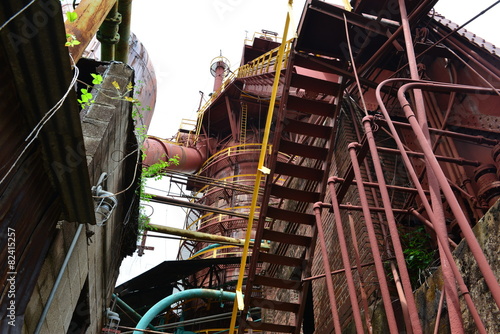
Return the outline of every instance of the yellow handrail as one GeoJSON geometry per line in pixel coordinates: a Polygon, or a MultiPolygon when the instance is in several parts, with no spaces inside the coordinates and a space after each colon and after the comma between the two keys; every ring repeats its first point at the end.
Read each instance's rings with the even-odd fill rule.
{"type": "Polygon", "coordinates": [[[215,160],[221,158],[219,157],[227,156],[231,156],[232,151],[233,152],[239,154],[246,152],[247,153],[252,151],[259,152],[261,151],[262,144],[256,143],[250,143],[246,144],[242,144],[229,147],[226,148],[218,152],[213,155],[203,163],[202,168],[201,168],[199,173],[202,171],[215,160]]]}
{"type": "MultiPolygon", "coordinates": [[[[270,170],[264,166],[265,159],[267,154],[267,149],[275,104],[280,80],[282,62],[285,52],[285,43],[281,43],[277,57],[274,81],[269,106],[263,138],[262,145],[257,172],[257,175],[254,186],[254,192],[252,198],[252,206],[250,211],[244,245],[243,254],[246,254],[248,251],[252,234],[253,221],[259,193],[261,176],[264,174],[269,174],[270,170]]],[[[233,334],[234,332],[238,310],[244,310],[244,303],[242,289],[245,272],[247,257],[242,256],[240,266],[238,280],[236,287],[236,296],[233,309],[229,332],[228,334],[233,334]]],[[[288,0],[288,9],[283,36],[283,40],[286,40],[289,26],[293,11],[292,5],[294,0],[288,0]]]]}
{"type": "MultiPolygon", "coordinates": [[[[188,230],[191,230],[192,226],[196,224],[198,222],[212,215],[217,215],[210,219],[221,219],[221,217],[225,216],[229,216],[229,214],[222,214],[211,212],[208,213],[200,217],[194,221],[189,225],[185,228],[188,230]]],[[[251,206],[239,206],[235,207],[226,208],[224,209],[230,211],[233,210],[237,212],[237,210],[246,209],[251,209],[251,206]]]]}
{"type": "Polygon", "coordinates": [[[204,192],[210,187],[215,187],[213,188],[221,187],[220,184],[221,180],[224,184],[235,184],[242,185],[240,184],[244,181],[254,181],[256,174],[240,174],[236,175],[233,175],[218,179],[217,180],[217,184],[216,182],[207,184],[204,186],[198,191],[194,193],[194,197],[196,197],[200,194],[204,192]],[[226,181],[234,178],[241,178],[237,181],[226,181]]]}
{"type": "Polygon", "coordinates": [[[292,38],[276,48],[264,54],[247,64],[240,67],[235,71],[230,73],[223,82],[220,88],[215,92],[211,96],[197,112],[197,124],[195,141],[197,141],[201,131],[201,126],[204,115],[213,102],[236,78],[242,78],[258,74],[268,73],[279,67],[279,71],[284,68],[287,60],[289,56],[293,40],[292,38]],[[281,49],[283,49],[280,60],[280,63],[278,67],[278,56],[281,49]],[[258,71],[260,68],[260,73],[258,71]]]}

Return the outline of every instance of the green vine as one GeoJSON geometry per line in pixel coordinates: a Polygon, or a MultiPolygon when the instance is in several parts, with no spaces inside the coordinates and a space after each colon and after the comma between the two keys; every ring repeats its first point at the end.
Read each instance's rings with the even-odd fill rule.
{"type": "MultiPolygon", "coordinates": [[[[167,175],[166,169],[171,166],[176,166],[180,164],[180,156],[176,155],[165,160],[160,160],[148,167],[142,166],[141,175],[137,192],[141,203],[139,209],[138,228],[139,234],[146,229],[150,227],[150,218],[147,214],[145,205],[150,202],[152,196],[145,191],[146,184],[147,180],[152,178],[156,181],[160,180],[167,175]]],[[[133,108],[131,114],[135,124],[135,134],[142,153],[142,160],[145,160],[146,154],[144,144],[147,137],[147,126],[144,124],[142,112],[151,110],[150,106],[143,106],[138,98],[140,94],[143,82],[139,80],[134,88],[130,83],[127,87],[128,92],[133,90],[133,98],[127,97],[124,98],[125,100],[133,103],[133,108]]],[[[120,89],[116,82],[112,84],[118,89],[120,89]]]]}
{"type": "Polygon", "coordinates": [[[425,271],[431,265],[434,260],[435,250],[432,249],[431,244],[431,240],[423,225],[401,234],[401,240],[404,248],[403,252],[407,263],[407,267],[413,284],[418,285],[421,273],[425,271]]]}

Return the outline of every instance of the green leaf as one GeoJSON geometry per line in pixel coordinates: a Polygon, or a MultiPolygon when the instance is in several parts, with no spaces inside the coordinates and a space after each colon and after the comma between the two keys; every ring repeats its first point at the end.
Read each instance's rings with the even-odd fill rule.
{"type": "Polygon", "coordinates": [[[97,85],[102,83],[103,79],[101,75],[97,74],[91,73],[92,78],[93,76],[92,84],[97,85]]]}
{"type": "Polygon", "coordinates": [[[78,16],[76,12],[66,12],[66,15],[69,22],[73,22],[77,20],[78,16]]]}

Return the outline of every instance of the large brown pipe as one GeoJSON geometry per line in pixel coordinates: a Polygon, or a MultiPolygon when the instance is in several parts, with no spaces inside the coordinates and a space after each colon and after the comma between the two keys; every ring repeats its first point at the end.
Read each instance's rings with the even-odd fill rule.
{"type": "Polygon", "coordinates": [[[177,157],[179,164],[171,164],[168,168],[169,170],[178,171],[186,173],[194,173],[198,171],[206,160],[206,152],[203,148],[199,149],[180,146],[163,139],[155,137],[148,137],[144,144],[146,156],[143,161],[143,166],[150,166],[161,161],[169,162],[169,159],[177,157]]]}

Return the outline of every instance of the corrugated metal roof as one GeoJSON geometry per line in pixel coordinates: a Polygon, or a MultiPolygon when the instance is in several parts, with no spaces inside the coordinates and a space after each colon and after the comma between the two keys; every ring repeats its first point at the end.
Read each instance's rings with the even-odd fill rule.
{"type": "MultiPolygon", "coordinates": [[[[41,144],[42,157],[47,175],[62,198],[64,218],[70,221],[85,223],[95,223],[94,204],[91,195],[89,178],[85,155],[76,94],[70,85],[73,75],[68,50],[64,45],[66,41],[63,20],[60,6],[55,6],[39,0],[29,7],[9,23],[0,33],[1,42],[6,56],[8,66],[11,70],[22,111],[20,115],[29,129],[34,129],[53,107],[69,92],[62,105],[45,124],[39,133],[37,141],[41,144]]],[[[10,0],[0,3],[0,22],[4,22],[22,8],[22,4],[14,0],[10,0]]]]}
{"type": "Polygon", "coordinates": [[[0,256],[5,264],[9,254],[6,235],[7,231],[15,231],[15,269],[3,266],[0,272],[1,288],[0,307],[0,333],[17,333],[22,327],[25,309],[30,298],[49,247],[57,231],[55,225],[61,217],[78,223],[95,223],[94,206],[86,161],[78,107],[75,92],[71,85],[73,74],[67,49],[64,45],[66,41],[61,9],[58,3],[46,1],[34,1],[23,11],[24,3],[16,0],[0,1],[0,25],[14,18],[0,30],[0,79],[2,83],[0,91],[0,180],[4,179],[0,186],[0,256]],[[11,271],[16,271],[16,327],[8,326],[5,312],[9,303],[7,277],[11,271]],[[43,123],[44,125],[30,146],[26,140],[34,128],[43,123]],[[52,109],[68,93],[59,110],[52,109]],[[51,109],[56,110],[53,115],[48,113],[51,109]]]}

